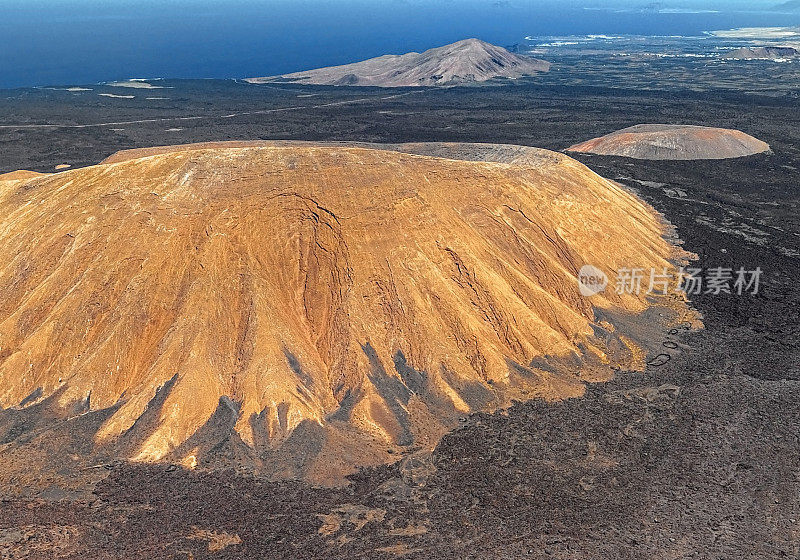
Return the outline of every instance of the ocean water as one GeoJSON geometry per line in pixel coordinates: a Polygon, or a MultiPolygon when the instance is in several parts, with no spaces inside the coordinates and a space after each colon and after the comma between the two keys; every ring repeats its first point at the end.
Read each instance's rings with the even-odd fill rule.
{"type": "Polygon", "coordinates": [[[767,10],[773,2],[696,2],[688,7],[672,8],[668,2],[619,2],[565,0],[121,0],[0,0],[0,88],[84,84],[138,77],[205,78],[233,78],[270,75],[356,61],[383,54],[423,50],[472,36],[500,45],[514,44],[526,36],[598,34],[697,35],[709,30],[748,26],[800,25],[800,13],[788,14],[767,10]]]}

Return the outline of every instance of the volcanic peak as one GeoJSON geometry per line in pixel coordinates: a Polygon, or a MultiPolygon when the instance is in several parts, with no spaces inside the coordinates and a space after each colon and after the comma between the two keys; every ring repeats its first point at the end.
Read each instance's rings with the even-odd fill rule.
{"type": "Polygon", "coordinates": [[[307,84],[394,87],[429,86],[451,85],[475,82],[482,82],[495,78],[516,78],[548,71],[550,66],[547,62],[512,53],[503,48],[473,38],[418,53],[414,52],[398,55],[386,55],[355,63],[264,78],[252,78],[247,81],[258,83],[277,81],[290,81],[307,84]]]}
{"type": "Polygon", "coordinates": [[[474,144],[422,144],[362,147],[279,143],[169,147],[123,153],[104,164],[6,184],[0,205],[0,290],[0,406],[35,415],[71,417],[77,411],[105,411],[94,440],[96,453],[145,461],[166,460],[192,465],[243,464],[266,474],[332,482],[359,465],[386,462],[390,447],[430,447],[467,412],[497,408],[525,398],[561,398],[582,394],[584,381],[608,378],[612,367],[640,367],[642,354],[628,320],[615,327],[612,317],[644,313],[653,305],[643,295],[606,292],[589,300],[578,293],[576,276],[585,262],[611,273],[621,267],[662,268],[682,253],[662,238],[666,228],[658,215],[632,195],[567,156],[533,148],[474,144]]]}

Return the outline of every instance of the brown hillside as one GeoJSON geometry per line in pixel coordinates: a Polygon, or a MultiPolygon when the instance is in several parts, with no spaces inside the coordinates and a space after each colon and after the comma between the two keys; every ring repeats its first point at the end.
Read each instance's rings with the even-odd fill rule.
{"type": "Polygon", "coordinates": [[[585,262],[611,273],[621,267],[661,267],[680,253],[661,238],[665,228],[653,211],[631,195],[566,156],[529,148],[447,144],[394,146],[406,151],[435,153],[435,157],[368,148],[266,143],[247,147],[226,145],[167,148],[122,154],[103,164],[18,183],[0,199],[0,331],[0,406],[31,410],[108,410],[94,437],[98,454],[206,465],[232,460],[280,476],[301,476],[328,483],[357,465],[384,461],[390,447],[431,446],[463,413],[507,405],[512,398],[559,398],[582,393],[582,378],[601,378],[610,367],[636,365],[641,357],[628,321],[616,327],[601,317],[642,314],[650,304],[642,296],[607,294],[588,299],[577,294],[576,273],[585,262]],[[455,161],[495,157],[510,162],[455,161]]]}
{"type": "Polygon", "coordinates": [[[601,155],[623,156],[638,159],[661,160],[688,160],[737,158],[769,151],[771,147],[766,143],[737,130],[697,126],[679,125],[646,124],[633,126],[604,136],[571,146],[568,151],[591,153],[601,155]]]}
{"type": "Polygon", "coordinates": [[[19,170],[8,173],[0,174],[0,182],[9,181],[16,181],[29,179],[39,177],[45,175],[41,173],[25,170],[19,170]]]}

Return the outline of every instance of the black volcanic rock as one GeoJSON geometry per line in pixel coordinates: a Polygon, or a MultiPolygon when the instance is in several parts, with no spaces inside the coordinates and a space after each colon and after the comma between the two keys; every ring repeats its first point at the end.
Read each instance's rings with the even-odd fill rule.
{"type": "Polygon", "coordinates": [[[763,47],[744,47],[733,50],[723,55],[723,58],[730,59],[760,59],[771,60],[793,58],[800,56],[800,50],[793,47],[783,46],[765,46],[763,47]]]}

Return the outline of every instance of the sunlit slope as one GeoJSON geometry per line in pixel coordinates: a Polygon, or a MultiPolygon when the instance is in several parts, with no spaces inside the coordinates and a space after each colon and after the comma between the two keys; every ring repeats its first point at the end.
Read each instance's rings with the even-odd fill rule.
{"type": "Polygon", "coordinates": [[[29,406],[53,394],[63,406],[87,400],[91,410],[119,406],[95,437],[103,445],[133,430],[159,389],[162,397],[153,426],[129,456],[141,460],[174,459],[223,406],[234,412],[236,435],[250,448],[276,448],[303,423],[328,430],[331,443],[359,433],[382,446],[434,441],[459,413],[492,408],[524,395],[552,398],[581,394],[581,363],[613,367],[636,359],[636,349],[617,344],[631,334],[595,319],[595,307],[636,315],[649,307],[645,297],[607,292],[587,300],[577,292],[576,273],[587,262],[610,273],[621,267],[662,267],[679,252],[662,238],[665,229],[658,216],[636,198],[564,155],[528,148],[449,144],[394,146],[406,151],[435,153],[438,157],[356,147],[266,144],[243,147],[227,145],[164,148],[119,156],[119,161],[11,183],[0,199],[0,406],[29,406]],[[571,358],[569,372],[550,372],[532,367],[533,359],[571,358]],[[492,157],[508,163],[456,160],[492,157]]]}
{"type": "Polygon", "coordinates": [[[661,160],[690,160],[738,158],[768,151],[771,147],[766,143],[740,131],[736,130],[697,126],[677,125],[646,124],[631,127],[597,138],[571,146],[568,151],[592,153],[600,155],[623,156],[638,159],[661,160]]]}
{"type": "Polygon", "coordinates": [[[398,55],[386,55],[350,64],[304,71],[278,76],[248,79],[253,83],[267,83],[275,81],[289,81],[305,84],[352,86],[405,87],[451,85],[482,82],[497,78],[517,78],[549,71],[550,63],[510,52],[504,48],[476,39],[467,39],[419,53],[415,52],[398,55]]]}

